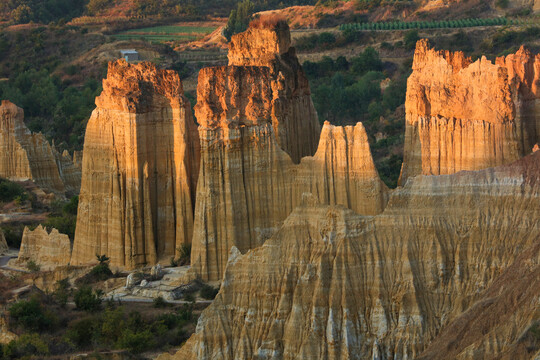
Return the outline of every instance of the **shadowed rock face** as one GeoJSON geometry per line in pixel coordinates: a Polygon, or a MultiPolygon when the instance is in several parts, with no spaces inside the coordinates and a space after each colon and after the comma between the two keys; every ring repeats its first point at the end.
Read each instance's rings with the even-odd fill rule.
{"type": "Polygon", "coordinates": [[[171,258],[181,244],[190,243],[193,229],[193,208],[199,161],[199,143],[197,129],[193,120],[189,102],[183,95],[182,85],[177,73],[158,69],[150,63],[132,65],[120,60],[109,64],[108,75],[103,84],[103,93],[95,99],[97,105],[87,125],[82,164],[83,172],[72,264],[79,264],[93,261],[96,254],[105,254],[110,257],[112,265],[130,268],[171,258]]]}
{"type": "Polygon", "coordinates": [[[6,254],[9,249],[8,245],[5,238],[3,231],[0,228],[0,255],[6,254]]]}
{"type": "Polygon", "coordinates": [[[538,90],[540,75],[540,56],[532,54],[522,47],[517,53],[496,60],[495,65],[484,57],[474,63],[461,52],[436,51],[431,49],[427,40],[420,40],[417,45],[413,65],[413,72],[408,81],[406,103],[406,128],[404,161],[401,177],[401,183],[414,176],[421,174],[429,175],[450,174],[462,170],[476,170],[500,165],[515,161],[529,153],[540,137],[540,102],[538,90]]]}
{"type": "Polygon", "coordinates": [[[72,160],[69,153],[65,152],[61,155],[45,138],[41,133],[34,134],[30,132],[24,123],[24,111],[9,101],[2,101],[0,108],[0,176],[11,180],[20,181],[32,179],[41,189],[59,194],[73,194],[78,193],[81,179],[81,169],[72,160]]]}
{"type": "MultiPolygon", "coordinates": [[[[290,214],[280,229],[261,246],[242,255],[236,247],[232,248],[220,291],[216,299],[201,315],[196,332],[173,359],[360,359],[415,358],[443,327],[478,301],[493,295],[497,281],[505,281],[500,275],[513,264],[523,250],[537,245],[540,233],[540,151],[513,164],[479,171],[440,176],[420,176],[409,180],[405,186],[393,192],[384,213],[376,216],[361,216],[341,206],[318,205],[316,199],[310,197],[290,214]]],[[[534,307],[529,306],[512,321],[515,331],[505,332],[505,337],[497,338],[498,346],[489,349],[492,355],[514,341],[529,327],[534,307]]],[[[533,287],[539,282],[527,271],[533,287]]]]}

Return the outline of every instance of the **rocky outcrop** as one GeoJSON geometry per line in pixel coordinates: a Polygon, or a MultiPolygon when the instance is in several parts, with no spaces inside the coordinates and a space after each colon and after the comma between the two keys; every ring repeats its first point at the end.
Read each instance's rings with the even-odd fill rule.
{"type": "MultiPolygon", "coordinates": [[[[270,79],[266,85],[271,87],[270,97],[264,101],[270,101],[270,117],[275,136],[281,148],[290,155],[294,163],[298,163],[302,157],[313,155],[317,147],[319,138],[320,128],[317,115],[311,99],[311,94],[308,81],[296,56],[296,51],[291,45],[291,38],[289,28],[286,22],[263,17],[251,24],[247,31],[234,35],[231,40],[228,54],[229,66],[247,66],[268,67],[270,79]]],[[[219,97],[220,93],[214,94],[219,97]]],[[[262,77],[260,81],[266,80],[262,77]]]]}
{"type": "Polygon", "coordinates": [[[194,235],[191,256],[193,270],[205,280],[221,280],[231,246],[235,246],[242,252],[261,245],[280,227],[283,221],[301,201],[302,193],[310,190],[323,203],[345,205],[362,214],[376,214],[383,211],[387,198],[387,188],[379,178],[372,159],[365,130],[361,122],[355,126],[337,127],[325,122],[317,152],[313,157],[304,157],[299,165],[295,165],[287,154],[278,147],[271,125],[245,126],[235,129],[200,130],[201,140],[201,172],[198,185],[194,235]]]}
{"type": "MultiPolygon", "coordinates": [[[[178,359],[360,359],[416,358],[444,326],[468,309],[478,300],[490,297],[497,286],[495,280],[518,259],[523,250],[537,245],[540,233],[540,151],[514,164],[479,171],[440,176],[419,176],[409,180],[404,187],[393,192],[384,213],[376,216],[361,216],[342,206],[321,206],[312,197],[293,212],[278,231],[260,247],[242,254],[236,247],[232,248],[219,294],[199,319],[196,332],[173,358],[178,359]]],[[[526,326],[536,302],[527,306],[524,315],[507,313],[507,317],[522,317],[514,323],[526,326]]],[[[528,273],[531,288],[538,288],[538,277],[528,273]]],[[[502,347],[490,347],[489,351],[495,355],[502,347]]],[[[519,326],[512,337],[519,336],[519,326]]]]}
{"type": "Polygon", "coordinates": [[[31,260],[40,265],[43,270],[57,268],[55,267],[69,265],[71,256],[71,243],[68,235],[59,233],[58,230],[53,228],[49,234],[46,229],[39,225],[36,229],[32,231],[26,226],[24,230],[20,250],[17,260],[17,264],[24,265],[31,260]]]}
{"type": "Polygon", "coordinates": [[[35,134],[30,132],[23,122],[24,116],[24,111],[9,101],[2,101],[0,108],[0,176],[17,181],[21,181],[31,179],[42,189],[60,194],[69,193],[77,193],[80,182],[80,171],[71,159],[67,152],[61,155],[47,141],[41,133],[35,134]]]}
{"type": "Polygon", "coordinates": [[[474,63],[461,52],[436,51],[431,49],[427,40],[420,40],[417,45],[413,65],[413,72],[408,80],[406,102],[406,126],[404,160],[401,177],[401,183],[414,176],[421,174],[430,175],[451,174],[461,170],[476,170],[505,164],[515,161],[529,153],[540,137],[540,101],[539,96],[540,56],[532,54],[523,47],[515,54],[500,58],[493,63],[483,57],[474,63]]]}
{"type": "Polygon", "coordinates": [[[9,249],[8,245],[7,243],[3,232],[1,228],[0,230],[0,255],[6,254],[9,249]]]}
{"type": "Polygon", "coordinates": [[[94,261],[96,254],[104,254],[110,257],[111,265],[130,268],[163,260],[169,261],[175,255],[177,247],[191,241],[193,226],[193,209],[199,162],[199,140],[189,101],[184,97],[181,80],[176,72],[160,70],[150,63],[130,64],[120,60],[109,64],[108,75],[103,84],[103,93],[95,99],[97,105],[87,125],[82,163],[82,179],[72,264],[81,264],[94,261]]]}
{"type": "Polygon", "coordinates": [[[387,189],[379,178],[372,159],[365,130],[361,124],[351,127],[335,127],[326,123],[319,138],[318,124],[309,95],[309,86],[290,44],[290,34],[286,24],[279,23],[251,26],[246,32],[234,36],[231,42],[229,57],[230,66],[201,69],[199,74],[198,101],[195,110],[198,121],[201,144],[201,168],[196,199],[194,233],[191,257],[192,268],[196,275],[206,280],[218,280],[222,278],[230,249],[234,245],[242,252],[261,245],[280,227],[283,221],[301,201],[301,193],[311,191],[324,203],[345,205],[363,214],[378,214],[385,206],[387,189]]]}

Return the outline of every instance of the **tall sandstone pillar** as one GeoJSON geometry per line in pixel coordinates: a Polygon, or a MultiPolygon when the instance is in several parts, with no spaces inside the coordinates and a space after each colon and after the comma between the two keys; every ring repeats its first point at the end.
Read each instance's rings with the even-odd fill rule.
{"type": "Polygon", "coordinates": [[[450,174],[463,170],[478,170],[505,164],[515,161],[527,154],[540,139],[540,102],[539,91],[540,69],[540,55],[533,55],[523,47],[517,53],[499,58],[493,63],[484,57],[474,62],[461,52],[437,51],[431,48],[427,40],[419,40],[413,62],[413,72],[408,80],[406,102],[406,127],[404,159],[400,181],[402,185],[408,178],[418,175],[437,175],[450,174]]]}
{"type": "Polygon", "coordinates": [[[277,231],[285,219],[302,200],[303,192],[313,193],[320,202],[345,205],[363,214],[378,214],[385,206],[387,189],[379,178],[372,159],[363,124],[344,128],[325,124],[322,133],[311,101],[309,85],[290,44],[290,34],[286,23],[279,23],[252,26],[245,32],[234,36],[230,45],[229,66],[202,69],[199,74],[198,100],[195,110],[201,143],[201,168],[197,191],[193,244],[191,256],[192,270],[204,280],[221,280],[232,246],[243,252],[261,245],[277,231]]]}
{"type": "Polygon", "coordinates": [[[175,255],[176,248],[180,245],[191,241],[193,226],[193,211],[200,153],[197,129],[193,119],[189,101],[184,97],[181,80],[176,72],[160,70],[150,63],[132,65],[120,60],[109,64],[108,75],[103,84],[103,93],[95,99],[97,105],[87,125],[83,155],[81,191],[72,260],[72,264],[86,263],[95,259],[96,254],[104,254],[110,257],[112,265],[130,268],[167,259],[175,255]]]}

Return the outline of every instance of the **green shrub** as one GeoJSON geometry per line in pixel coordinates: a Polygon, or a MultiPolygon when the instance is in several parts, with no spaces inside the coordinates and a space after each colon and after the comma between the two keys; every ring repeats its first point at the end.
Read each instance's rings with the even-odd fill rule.
{"type": "Polygon", "coordinates": [[[183,244],[175,250],[177,250],[178,261],[177,263],[181,265],[185,265],[190,263],[191,251],[191,244],[183,244]]]}
{"type": "Polygon", "coordinates": [[[83,348],[87,346],[91,345],[99,340],[101,333],[100,319],[96,317],[97,318],[86,318],[78,321],[70,325],[70,326],[66,332],[65,338],[74,344],[78,348],[83,348]]]}
{"type": "Polygon", "coordinates": [[[135,332],[128,329],[123,332],[117,344],[118,348],[127,349],[133,353],[138,354],[150,349],[155,345],[155,340],[153,334],[149,330],[145,330],[140,332],[135,332]]]}
{"type": "Polygon", "coordinates": [[[496,6],[500,8],[505,9],[509,6],[509,0],[497,0],[495,3],[496,6]]]}
{"type": "Polygon", "coordinates": [[[102,292],[99,290],[95,291],[94,292],[90,286],[83,286],[75,292],[74,297],[74,301],[77,308],[84,311],[93,312],[97,311],[101,308],[102,300],[102,292]]]}
{"type": "Polygon", "coordinates": [[[56,317],[42,306],[37,297],[34,297],[29,300],[22,300],[10,306],[8,310],[11,318],[13,319],[16,324],[29,331],[44,331],[53,328],[57,321],[56,317]]]}
{"type": "Polygon", "coordinates": [[[177,308],[177,313],[180,319],[187,322],[187,321],[191,321],[193,318],[193,304],[183,304],[178,310],[177,308]]]}
{"type": "Polygon", "coordinates": [[[405,48],[409,50],[414,50],[416,46],[417,41],[421,39],[420,38],[417,30],[413,30],[409,31],[405,34],[404,39],[405,48]]]}
{"type": "Polygon", "coordinates": [[[34,272],[39,272],[41,269],[40,265],[36,263],[36,262],[32,260],[28,260],[26,266],[29,271],[34,272]]]}
{"type": "Polygon", "coordinates": [[[65,307],[69,298],[69,289],[70,285],[68,279],[66,279],[68,278],[57,281],[55,291],[54,289],[53,296],[55,300],[61,307],[65,307]]]}
{"type": "Polygon", "coordinates": [[[0,202],[10,202],[18,198],[20,202],[28,199],[28,195],[24,188],[20,184],[10,181],[6,179],[0,178],[0,202]]]}
{"type": "Polygon", "coordinates": [[[219,291],[219,288],[215,288],[207,284],[206,284],[201,288],[200,293],[201,297],[208,300],[212,300],[215,298],[219,291]]]}
{"type": "Polygon", "coordinates": [[[27,357],[38,358],[36,357],[40,355],[44,356],[49,354],[49,348],[47,343],[43,340],[42,340],[38,334],[23,334],[16,340],[11,341],[3,350],[5,358],[10,359],[21,359],[27,357]]]}
{"type": "Polygon", "coordinates": [[[185,300],[183,301],[194,302],[195,300],[195,298],[193,294],[191,293],[186,293],[183,298],[185,300]]]}
{"type": "Polygon", "coordinates": [[[159,296],[153,299],[153,306],[156,308],[164,308],[168,306],[168,304],[164,299],[162,296],[159,296]]]}
{"type": "Polygon", "coordinates": [[[74,196],[64,205],[62,209],[65,214],[75,215],[76,217],[77,213],[79,200],[79,197],[78,196],[74,196]]]}

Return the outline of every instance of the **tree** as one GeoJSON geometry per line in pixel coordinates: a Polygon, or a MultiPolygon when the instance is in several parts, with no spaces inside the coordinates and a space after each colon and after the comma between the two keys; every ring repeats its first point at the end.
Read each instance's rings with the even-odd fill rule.
{"type": "Polygon", "coordinates": [[[369,71],[378,71],[382,69],[382,62],[377,51],[372,47],[367,47],[359,56],[354,58],[351,60],[352,66],[352,70],[356,75],[361,75],[369,71]]]}
{"type": "Polygon", "coordinates": [[[94,292],[90,286],[84,286],[75,292],[74,299],[75,304],[78,309],[90,312],[95,312],[101,308],[102,298],[102,291],[98,290],[94,292]]]}
{"type": "Polygon", "coordinates": [[[229,41],[233,35],[242,32],[246,30],[248,26],[254,11],[254,4],[249,0],[244,0],[238,4],[236,9],[231,11],[228,21],[227,25],[224,31],[224,35],[229,41]]]}
{"type": "Polygon", "coordinates": [[[417,42],[420,38],[417,30],[411,30],[406,33],[404,39],[405,48],[409,50],[414,50],[415,47],[417,42]]]}
{"type": "Polygon", "coordinates": [[[33,17],[33,12],[31,8],[27,5],[21,5],[11,12],[11,16],[15,23],[20,24],[28,23],[33,17]]]}

